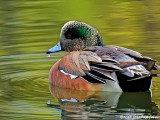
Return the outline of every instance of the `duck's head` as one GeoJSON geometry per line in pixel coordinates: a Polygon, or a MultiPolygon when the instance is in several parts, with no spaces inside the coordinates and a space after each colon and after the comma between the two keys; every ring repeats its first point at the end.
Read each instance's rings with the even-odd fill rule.
{"type": "Polygon", "coordinates": [[[103,43],[100,35],[96,29],[85,23],[76,21],[69,21],[62,27],[60,35],[60,42],[56,45],[48,50],[47,53],[48,54],[59,51],[64,50],[69,52],[72,51],[77,51],[82,50],[87,47],[96,46],[103,46],[103,43]]]}

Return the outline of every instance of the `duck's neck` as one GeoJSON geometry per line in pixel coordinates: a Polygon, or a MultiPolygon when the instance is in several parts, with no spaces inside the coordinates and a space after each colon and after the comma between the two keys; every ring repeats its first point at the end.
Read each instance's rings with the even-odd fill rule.
{"type": "Polygon", "coordinates": [[[98,41],[97,46],[105,46],[103,44],[103,40],[102,40],[101,36],[97,35],[98,41]]]}

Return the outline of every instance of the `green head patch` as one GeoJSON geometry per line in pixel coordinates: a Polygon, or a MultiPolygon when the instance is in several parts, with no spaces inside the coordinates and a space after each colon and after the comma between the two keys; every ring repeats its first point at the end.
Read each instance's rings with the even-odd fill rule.
{"type": "Polygon", "coordinates": [[[92,32],[87,28],[84,26],[76,26],[78,27],[68,28],[68,30],[64,33],[66,34],[64,34],[67,39],[76,39],[77,38],[86,39],[86,36],[92,32]]]}

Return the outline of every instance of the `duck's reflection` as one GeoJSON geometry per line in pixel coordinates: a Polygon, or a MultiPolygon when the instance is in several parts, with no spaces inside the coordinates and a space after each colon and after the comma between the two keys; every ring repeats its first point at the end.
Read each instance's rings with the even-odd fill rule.
{"type": "MultiPolygon", "coordinates": [[[[120,118],[120,115],[157,115],[158,111],[158,108],[155,103],[151,101],[151,93],[149,92],[129,93],[124,93],[104,92],[84,91],[79,91],[68,89],[61,88],[53,86],[50,86],[50,90],[53,96],[56,97],[59,101],[62,112],[61,114],[62,118],[68,119],[73,118],[79,119],[98,118],[96,119],[102,118],[111,119],[120,118]]],[[[51,104],[48,106],[52,106],[51,104]]]]}

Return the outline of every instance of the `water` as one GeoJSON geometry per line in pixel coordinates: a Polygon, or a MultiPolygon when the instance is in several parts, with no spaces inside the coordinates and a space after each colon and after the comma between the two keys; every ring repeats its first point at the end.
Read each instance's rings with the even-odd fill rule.
{"type": "Polygon", "coordinates": [[[91,92],[75,91],[56,88],[51,85],[49,89],[48,78],[48,73],[51,66],[59,59],[66,54],[65,52],[55,53],[49,57],[44,53],[59,41],[59,32],[64,23],[70,20],[76,20],[83,21],[97,28],[102,36],[105,45],[116,45],[126,47],[140,52],[157,60],[160,65],[160,14],[160,1],[156,0],[152,1],[148,0],[116,0],[112,1],[100,0],[95,1],[53,0],[20,0],[22,1],[16,0],[1,0],[0,3],[0,83],[0,119],[4,120],[43,119],[53,119],[58,120],[62,119],[66,120],[79,119],[94,119],[99,120],[103,119],[106,120],[120,119],[120,118],[124,119],[122,115],[131,115],[159,116],[160,100],[160,94],[159,90],[160,86],[160,78],[153,78],[152,89],[152,93],[120,93],[98,92],[91,92]]]}

